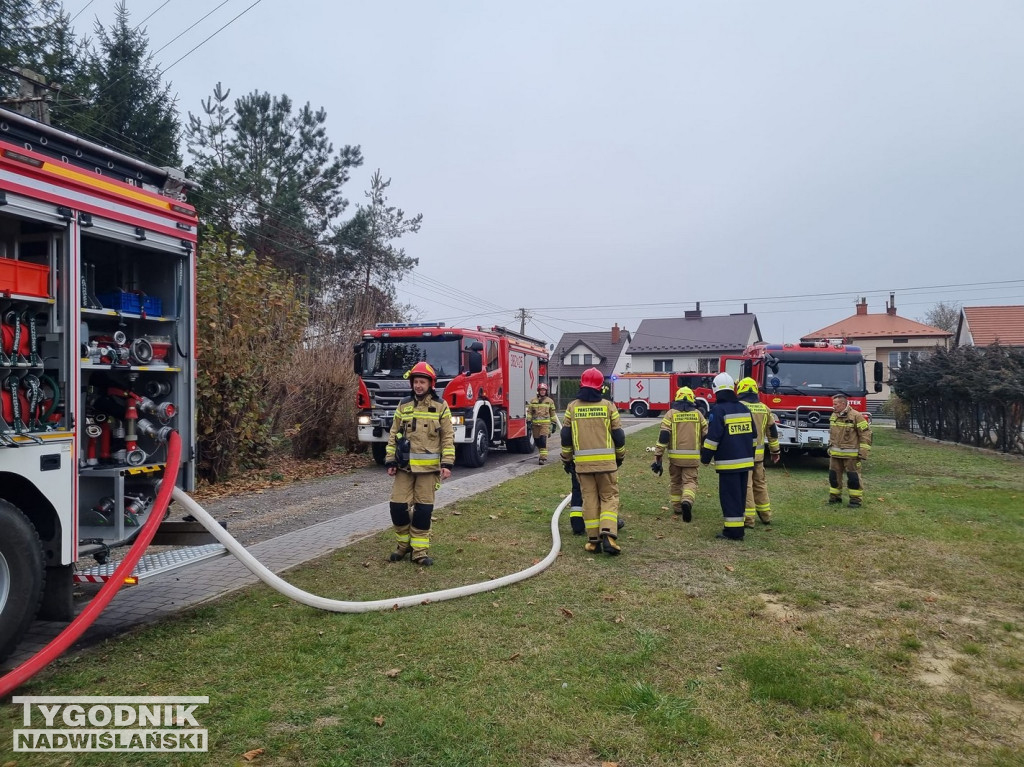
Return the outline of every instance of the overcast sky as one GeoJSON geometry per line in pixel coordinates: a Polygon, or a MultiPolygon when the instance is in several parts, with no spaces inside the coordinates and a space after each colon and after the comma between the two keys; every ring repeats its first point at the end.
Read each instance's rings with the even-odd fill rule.
{"type": "MultiPolygon", "coordinates": [[[[273,0],[248,0],[232,0],[157,55],[185,117],[221,81],[236,96],[259,89],[325,108],[333,142],[362,145],[366,165],[354,173],[346,195],[355,204],[376,167],[392,179],[391,200],[409,213],[424,213],[423,229],[402,243],[421,265],[398,291],[426,320],[519,327],[514,315],[521,306],[532,314],[526,332],[554,342],[565,331],[637,326],[644,317],[678,316],[699,301],[706,316],[740,311],[747,302],[767,341],[791,341],[853,313],[858,295],[879,313],[893,290],[899,315],[919,319],[939,301],[976,305],[1024,303],[1024,7],[1020,0],[745,1],[560,2],[273,0]],[[196,51],[187,52],[225,24],[230,24],[196,51]]],[[[220,0],[127,0],[133,22],[145,22],[154,52],[217,5],[220,0]]],[[[82,31],[98,16],[109,24],[114,0],[95,0],[75,21],[82,31]]],[[[72,16],[89,1],[65,0],[72,16]]]]}

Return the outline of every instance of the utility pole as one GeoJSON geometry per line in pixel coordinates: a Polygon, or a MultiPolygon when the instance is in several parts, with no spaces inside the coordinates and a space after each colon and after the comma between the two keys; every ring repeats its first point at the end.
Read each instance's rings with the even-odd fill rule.
{"type": "Polygon", "coordinates": [[[520,321],[520,334],[525,336],[525,327],[526,321],[532,318],[528,310],[524,308],[521,308],[517,311],[516,316],[520,321]]]}

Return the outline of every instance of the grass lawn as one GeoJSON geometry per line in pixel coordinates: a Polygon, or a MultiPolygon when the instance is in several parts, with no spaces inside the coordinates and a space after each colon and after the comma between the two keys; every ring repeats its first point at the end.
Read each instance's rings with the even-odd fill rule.
{"type": "MultiPolygon", "coordinates": [[[[941,445],[879,428],[866,474],[865,508],[828,507],[826,460],[790,458],[768,473],[776,524],[751,530],[741,545],[713,539],[722,526],[714,473],[703,469],[694,522],[687,526],[668,512],[668,476],[654,477],[644,447],[657,439],[653,428],[632,435],[620,480],[625,527],[620,558],[586,554],[563,516],[563,553],[549,570],[521,584],[484,595],[385,613],[347,615],[316,612],[261,586],[60,660],[17,692],[22,695],[210,695],[197,717],[211,735],[208,755],[145,755],[145,764],[246,764],[242,754],[261,748],[252,765],[478,765],[570,767],[597,765],[902,765],[1024,765],[1024,461],[941,445]]],[[[470,583],[525,568],[548,552],[550,515],[570,484],[556,463],[436,514],[433,569],[384,562],[393,535],[382,533],[287,574],[290,581],[317,594],[343,599],[376,599],[470,583]]],[[[0,705],[0,765],[65,765],[71,754],[12,754],[11,729],[21,726],[21,706],[0,705]]],[[[138,763],[139,755],[75,754],[74,765],[138,763]]]]}

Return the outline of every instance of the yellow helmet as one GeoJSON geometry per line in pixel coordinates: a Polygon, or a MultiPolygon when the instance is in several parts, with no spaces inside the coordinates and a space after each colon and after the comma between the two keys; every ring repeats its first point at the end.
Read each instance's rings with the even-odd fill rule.
{"type": "Polygon", "coordinates": [[[675,393],[674,400],[676,401],[685,400],[691,403],[695,403],[695,396],[693,390],[689,387],[680,387],[675,393]]]}
{"type": "Polygon", "coordinates": [[[748,376],[739,381],[736,387],[736,394],[752,393],[757,394],[758,392],[758,387],[756,381],[748,376]]]}

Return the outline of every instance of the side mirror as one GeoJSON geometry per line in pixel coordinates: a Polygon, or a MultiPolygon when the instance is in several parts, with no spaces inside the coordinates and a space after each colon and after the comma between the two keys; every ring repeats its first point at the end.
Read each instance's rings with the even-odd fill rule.
{"type": "Polygon", "coordinates": [[[353,359],[354,371],[357,377],[361,376],[362,370],[362,357],[363,345],[360,343],[354,345],[354,355],[353,359]]]}
{"type": "MultiPolygon", "coordinates": [[[[883,380],[883,362],[875,360],[874,365],[873,372],[875,384],[880,384],[883,380]]],[[[879,388],[874,389],[876,392],[882,390],[879,388]]]]}
{"type": "Polygon", "coordinates": [[[467,362],[469,374],[474,374],[482,372],[483,368],[483,361],[481,352],[477,350],[473,349],[467,353],[467,362]]]}
{"type": "Polygon", "coordinates": [[[874,384],[874,391],[875,393],[879,393],[882,391],[883,387],[882,382],[878,381],[877,380],[874,384]]]}

